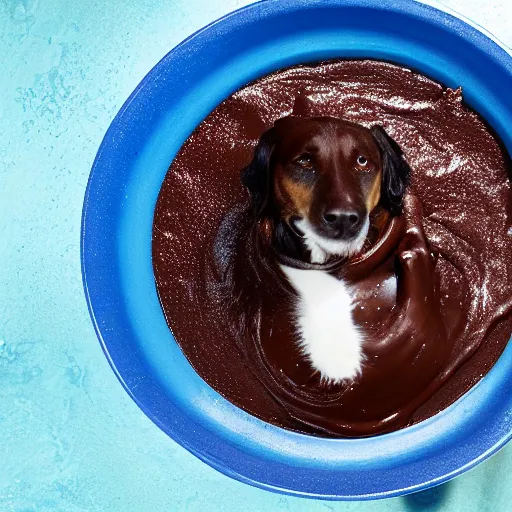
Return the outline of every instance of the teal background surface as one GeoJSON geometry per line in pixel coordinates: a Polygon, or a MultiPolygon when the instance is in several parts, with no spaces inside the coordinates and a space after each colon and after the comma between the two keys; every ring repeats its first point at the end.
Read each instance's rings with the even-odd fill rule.
{"type": "MultiPolygon", "coordinates": [[[[0,512],[221,511],[482,511],[503,512],[512,510],[512,446],[507,447],[475,469],[438,488],[402,498],[362,503],[321,502],[278,495],[235,482],[205,465],[162,433],[136,406],[121,387],[100,348],[89,317],[82,288],[79,253],[81,209],[90,168],[102,138],[114,116],[144,75],[175,45],[208,22],[251,2],[240,0],[133,0],[98,2],[51,0],[0,1],[0,512]]],[[[510,47],[512,40],[507,18],[512,12],[507,0],[496,2],[451,0],[443,2],[490,30],[510,47]]]]}

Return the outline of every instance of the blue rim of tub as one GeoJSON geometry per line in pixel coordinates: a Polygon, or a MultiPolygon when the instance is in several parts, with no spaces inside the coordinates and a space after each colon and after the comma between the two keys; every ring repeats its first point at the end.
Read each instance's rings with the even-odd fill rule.
{"type": "Polygon", "coordinates": [[[194,372],[169,331],[157,297],[151,262],[151,231],[155,203],[169,164],[190,133],[217,104],[246,83],[271,71],[295,64],[332,58],[379,58],[412,67],[450,87],[463,86],[465,102],[482,114],[512,154],[512,58],[507,52],[476,29],[448,14],[410,0],[387,2],[380,0],[267,0],[240,9],[198,31],[166,55],[143,80],[123,106],[106,133],[94,163],[85,196],[82,221],[81,255],[83,282],[91,318],[107,359],[124,388],[149,418],[179,444],[216,469],[236,479],[269,490],[305,497],[356,500],[389,497],[421,490],[449,480],[493,454],[512,437],[512,342],[489,373],[456,403],[430,419],[394,433],[362,439],[323,439],[287,431],[266,423],[237,408],[213,390],[194,372]]]}

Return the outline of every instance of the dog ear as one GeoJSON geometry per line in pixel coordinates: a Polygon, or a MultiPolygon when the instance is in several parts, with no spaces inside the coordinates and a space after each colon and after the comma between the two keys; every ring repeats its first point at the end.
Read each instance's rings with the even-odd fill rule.
{"type": "Polygon", "coordinates": [[[386,132],[381,125],[376,125],[370,128],[372,134],[381,154],[382,162],[381,204],[393,215],[400,215],[402,211],[402,203],[405,192],[410,179],[411,170],[404,158],[402,150],[399,146],[386,132]]]}
{"type": "Polygon", "coordinates": [[[262,213],[267,204],[270,190],[271,174],[271,159],[275,144],[276,137],[275,128],[270,128],[261,136],[255,149],[252,161],[242,170],[241,177],[242,183],[247,189],[250,195],[253,211],[258,216],[262,213]]]}

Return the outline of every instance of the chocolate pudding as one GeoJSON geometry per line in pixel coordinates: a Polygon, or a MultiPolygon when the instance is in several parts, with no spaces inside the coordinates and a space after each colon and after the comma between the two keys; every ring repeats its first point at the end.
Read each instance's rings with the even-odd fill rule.
{"type": "MultiPolygon", "coordinates": [[[[450,405],[472,387],[489,371],[504,349],[512,334],[512,198],[509,157],[484,121],[463,103],[463,90],[451,90],[411,70],[384,62],[346,60],[294,67],[271,74],[244,87],[220,104],[196,129],[181,148],[165,177],[156,206],[153,229],[153,264],[158,293],[167,322],[178,344],[198,374],[213,388],[236,405],[267,422],[295,431],[330,437],[376,435],[420,422],[450,405]],[[412,173],[402,215],[389,217],[378,206],[371,215],[372,227],[363,252],[348,260],[332,261],[321,269],[351,284],[356,292],[353,318],[365,334],[365,362],[359,378],[332,385],[322,380],[302,354],[292,322],[293,295],[285,277],[276,270],[265,275],[246,263],[244,251],[251,250],[251,221],[248,197],[239,173],[251,160],[260,137],[276,120],[291,114],[304,117],[333,116],[368,127],[381,124],[401,147],[412,173]],[[226,280],[240,279],[244,296],[226,297],[226,280]]],[[[265,255],[277,261],[280,257],[269,250],[265,255]]]]}

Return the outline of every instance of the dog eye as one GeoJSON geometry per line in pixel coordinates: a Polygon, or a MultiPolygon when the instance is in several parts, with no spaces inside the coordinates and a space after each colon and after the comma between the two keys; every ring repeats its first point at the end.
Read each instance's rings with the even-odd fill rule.
{"type": "Polygon", "coordinates": [[[312,168],[312,159],[311,155],[307,154],[303,154],[294,160],[294,163],[302,167],[307,168],[312,168]]]}
{"type": "Polygon", "coordinates": [[[357,162],[359,166],[365,167],[368,163],[367,158],[361,155],[359,157],[358,155],[357,162]]]}

